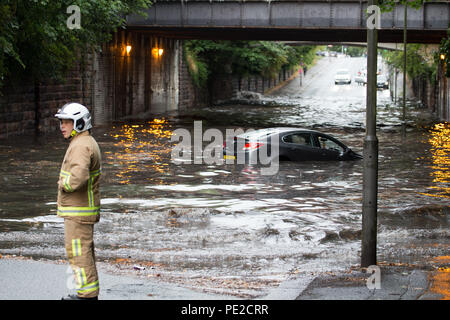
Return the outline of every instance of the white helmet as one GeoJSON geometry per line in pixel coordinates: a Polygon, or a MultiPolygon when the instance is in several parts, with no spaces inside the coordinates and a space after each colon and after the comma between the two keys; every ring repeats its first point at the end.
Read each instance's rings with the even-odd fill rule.
{"type": "Polygon", "coordinates": [[[89,110],[84,106],[78,103],[66,103],[62,108],[58,110],[57,114],[55,114],[55,117],[61,120],[64,119],[72,119],[74,123],[74,130],[79,133],[87,130],[92,128],[91,120],[91,116],[89,110]]]}

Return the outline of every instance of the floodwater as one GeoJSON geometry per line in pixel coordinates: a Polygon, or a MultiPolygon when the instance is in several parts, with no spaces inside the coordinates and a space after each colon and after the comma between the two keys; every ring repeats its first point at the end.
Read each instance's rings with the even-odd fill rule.
{"type": "MultiPolygon", "coordinates": [[[[215,127],[225,135],[225,129],[254,129],[275,126],[295,126],[314,129],[333,135],[361,154],[365,131],[365,87],[355,84],[334,86],[333,75],[336,69],[347,66],[353,75],[364,63],[364,58],[324,58],[310,70],[300,86],[298,78],[271,96],[255,96],[249,101],[152,117],[145,120],[130,120],[95,129],[94,134],[102,150],[103,162],[101,182],[102,204],[101,219],[95,230],[96,255],[98,260],[112,263],[118,271],[134,271],[135,266],[145,267],[146,276],[200,290],[252,298],[264,295],[267,289],[296,274],[313,274],[343,270],[359,265],[363,172],[362,161],[338,162],[281,162],[275,175],[262,175],[259,165],[234,165],[221,162],[208,164],[201,157],[177,164],[173,163],[171,135],[175,129],[185,128],[194,136],[194,121],[201,121],[202,131],[215,127]]],[[[391,103],[388,90],[378,92],[379,175],[378,180],[378,258],[381,263],[395,263],[430,267],[437,257],[448,255],[449,238],[450,160],[450,124],[433,122],[428,112],[412,104],[408,108],[406,134],[401,131],[401,107],[391,103]]],[[[53,259],[65,259],[63,221],[56,216],[56,185],[60,166],[67,144],[58,134],[38,137],[15,137],[0,142],[0,254],[12,254],[53,259]]]]}

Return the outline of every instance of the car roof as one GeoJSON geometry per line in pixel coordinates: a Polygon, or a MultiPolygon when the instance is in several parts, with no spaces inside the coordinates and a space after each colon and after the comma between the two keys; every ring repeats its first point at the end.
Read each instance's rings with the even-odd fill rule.
{"type": "Polygon", "coordinates": [[[320,133],[318,132],[313,130],[301,128],[293,127],[277,127],[273,128],[269,128],[259,129],[241,134],[236,137],[248,139],[253,139],[274,134],[279,134],[289,132],[300,131],[309,132],[320,133]]]}

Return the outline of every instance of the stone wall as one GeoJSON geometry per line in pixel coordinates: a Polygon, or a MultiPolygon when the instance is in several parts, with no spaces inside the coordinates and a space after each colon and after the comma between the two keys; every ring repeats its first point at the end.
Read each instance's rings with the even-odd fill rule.
{"type": "Polygon", "coordinates": [[[450,88],[449,84],[450,78],[446,77],[446,66],[441,63],[438,66],[437,78],[435,90],[435,95],[436,99],[434,111],[438,119],[442,121],[450,122],[450,88]]]}
{"type": "Polygon", "coordinates": [[[179,101],[179,74],[180,44],[179,40],[158,37],[148,34],[122,31],[115,34],[113,39],[101,52],[96,54],[94,61],[94,94],[93,106],[95,117],[100,125],[115,120],[137,117],[141,118],[155,114],[169,112],[178,109],[179,101]]]}
{"type": "MultiPolygon", "coordinates": [[[[411,79],[407,75],[406,92],[406,98],[419,101],[424,108],[426,108],[434,114],[438,120],[445,121],[450,121],[450,107],[448,102],[450,95],[447,84],[448,79],[444,75],[441,66],[438,66],[437,78],[435,82],[431,82],[429,79],[423,78],[417,78],[411,79]]],[[[395,77],[394,70],[390,69],[390,93],[393,100],[401,101],[402,97],[402,89],[403,87],[402,82],[403,76],[400,71],[397,75],[397,85],[395,85],[395,77]],[[397,90],[397,94],[395,94],[394,90],[397,90]]]]}
{"type": "Polygon", "coordinates": [[[51,132],[59,129],[59,124],[53,116],[61,106],[70,101],[79,101],[82,103],[89,103],[90,99],[90,94],[89,85],[82,76],[82,63],[77,63],[74,69],[68,74],[65,82],[60,83],[53,81],[47,81],[39,84],[35,84],[30,80],[25,80],[20,84],[16,84],[4,87],[0,99],[0,138],[6,138],[11,135],[41,133],[51,132]]]}
{"type": "Polygon", "coordinates": [[[200,88],[195,85],[191,77],[184,53],[180,45],[179,73],[179,109],[187,109],[197,107],[203,107],[208,105],[209,98],[208,89],[206,88],[200,88]]]}
{"type": "Polygon", "coordinates": [[[61,106],[70,101],[83,103],[91,111],[94,125],[103,125],[115,120],[131,118],[150,118],[154,115],[175,111],[181,108],[185,109],[204,106],[236,98],[239,91],[249,91],[264,93],[288,78],[295,70],[284,70],[274,79],[252,76],[245,78],[240,78],[230,75],[217,75],[208,88],[199,88],[195,86],[189,74],[187,64],[183,56],[182,40],[162,38],[149,34],[120,31],[115,34],[112,41],[103,47],[100,52],[86,52],[81,55],[78,62],[68,74],[64,82],[46,81],[37,85],[25,80],[22,83],[3,88],[3,94],[0,98],[0,138],[6,138],[13,135],[22,134],[44,133],[58,130],[59,126],[54,115],[61,106]]]}
{"type": "Polygon", "coordinates": [[[179,72],[181,65],[180,40],[162,38],[149,34],[121,31],[113,35],[113,40],[102,48],[101,52],[91,52],[83,53],[78,62],[67,75],[64,82],[46,81],[38,85],[25,80],[21,83],[4,87],[0,99],[0,138],[6,138],[12,135],[22,134],[45,133],[59,129],[58,123],[53,116],[61,106],[68,102],[73,101],[85,104],[92,113],[94,125],[103,125],[112,121],[134,117],[144,118],[153,114],[168,112],[179,109],[180,87],[187,90],[188,94],[183,96],[181,105],[189,107],[195,104],[197,94],[186,72],[179,72]],[[127,44],[131,50],[127,51],[127,44]]]}
{"type": "Polygon", "coordinates": [[[438,84],[437,91],[437,101],[436,106],[435,113],[439,120],[444,121],[450,122],[450,88],[449,86],[450,78],[442,77],[438,84]]]}
{"type": "Polygon", "coordinates": [[[238,93],[242,91],[248,91],[263,94],[267,93],[272,89],[281,85],[288,80],[293,74],[297,72],[297,69],[294,68],[290,69],[282,69],[276,77],[265,77],[258,75],[250,75],[246,77],[241,77],[230,74],[226,74],[214,75],[211,86],[211,100],[213,104],[221,103],[238,98],[238,93]]]}

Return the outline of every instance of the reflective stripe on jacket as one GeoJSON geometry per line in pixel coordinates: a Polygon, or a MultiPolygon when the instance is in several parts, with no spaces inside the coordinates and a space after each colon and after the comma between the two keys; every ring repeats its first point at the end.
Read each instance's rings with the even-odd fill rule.
{"type": "Polygon", "coordinates": [[[60,172],[58,184],[58,209],[57,214],[59,216],[76,220],[82,223],[94,223],[99,221],[100,203],[99,180],[101,173],[101,154],[97,143],[93,137],[86,131],[73,136],[64,158],[60,172]]]}

